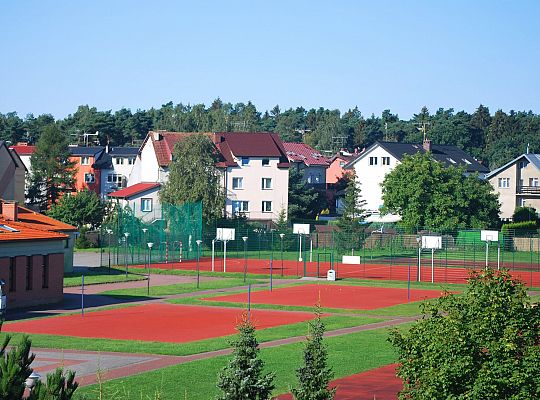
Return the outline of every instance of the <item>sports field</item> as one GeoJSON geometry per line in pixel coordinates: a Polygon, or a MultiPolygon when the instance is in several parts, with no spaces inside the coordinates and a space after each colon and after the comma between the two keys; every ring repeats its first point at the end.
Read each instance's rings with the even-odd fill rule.
{"type": "MultiPolygon", "coordinates": [[[[145,305],[90,312],[83,316],[79,314],[46,318],[5,324],[2,330],[8,332],[19,332],[91,338],[100,338],[165,342],[182,343],[234,334],[236,325],[241,321],[242,311],[238,309],[165,304],[150,304],[145,305]]],[[[274,310],[253,310],[250,317],[257,329],[261,329],[305,321],[313,318],[313,314],[305,312],[286,312],[274,310]]]]}
{"type": "MultiPolygon", "coordinates": [[[[297,306],[313,306],[319,302],[320,307],[364,310],[369,310],[397,305],[411,301],[417,301],[436,298],[441,296],[441,291],[433,290],[422,290],[414,289],[410,291],[410,299],[408,289],[356,286],[306,284],[268,290],[251,292],[251,303],[297,306]]],[[[243,293],[207,298],[202,300],[225,302],[248,303],[247,294],[243,293]]]]}

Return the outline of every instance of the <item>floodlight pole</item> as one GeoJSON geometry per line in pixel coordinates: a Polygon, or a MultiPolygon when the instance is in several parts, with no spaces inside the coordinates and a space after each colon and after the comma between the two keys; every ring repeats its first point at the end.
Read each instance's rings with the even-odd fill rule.
{"type": "Polygon", "coordinates": [[[197,246],[198,246],[197,249],[197,288],[199,288],[200,282],[200,265],[199,267],[200,259],[200,246],[202,242],[202,240],[196,240],[197,246]]]}
{"type": "Polygon", "coordinates": [[[244,242],[244,274],[243,279],[244,283],[246,282],[247,266],[247,241],[248,237],[247,236],[243,236],[242,238],[244,242]]]}
{"type": "Polygon", "coordinates": [[[212,251],[211,262],[212,272],[214,272],[215,268],[214,260],[215,256],[215,239],[212,239],[211,245],[212,251]]]}
{"type": "MultiPolygon", "coordinates": [[[[142,228],[143,234],[143,243],[147,243],[146,236],[146,234],[148,230],[147,228],[142,228]]],[[[144,260],[146,266],[147,258],[147,254],[148,253],[144,252],[144,260]]]]}
{"type": "Polygon", "coordinates": [[[125,261],[125,275],[127,279],[128,273],[128,263],[127,259],[128,253],[128,238],[130,234],[129,232],[125,232],[124,234],[125,238],[125,261]]]}
{"type": "Polygon", "coordinates": [[[149,297],[150,285],[150,270],[151,258],[151,254],[153,246],[153,243],[151,242],[147,243],[147,244],[149,251],[148,263],[147,276],[147,294],[149,297]]]}
{"type": "Polygon", "coordinates": [[[108,272],[109,276],[111,272],[111,239],[112,233],[113,233],[111,229],[107,229],[106,231],[108,235],[108,272]]]}
{"type": "Polygon", "coordinates": [[[224,248],[223,261],[223,271],[225,274],[226,270],[226,258],[227,244],[227,240],[223,240],[223,245],[224,243],[223,250],[224,248]]]}
{"type": "Polygon", "coordinates": [[[284,233],[281,233],[279,234],[281,242],[280,248],[281,252],[281,275],[283,278],[284,271],[283,264],[284,266],[283,257],[283,243],[284,233]]]}
{"type": "Polygon", "coordinates": [[[312,262],[312,258],[313,246],[313,239],[314,238],[310,237],[310,262],[312,262]]]}
{"type": "Polygon", "coordinates": [[[417,279],[419,283],[421,280],[421,237],[417,236],[416,240],[418,245],[418,268],[417,279]]]}

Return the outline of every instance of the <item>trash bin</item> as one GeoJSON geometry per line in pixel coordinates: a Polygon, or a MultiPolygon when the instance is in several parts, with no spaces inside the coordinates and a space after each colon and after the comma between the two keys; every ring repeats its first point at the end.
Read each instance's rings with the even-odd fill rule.
{"type": "Polygon", "coordinates": [[[336,274],[335,270],[334,270],[330,269],[332,270],[328,270],[327,275],[327,280],[330,281],[335,281],[336,279],[336,274]]]}

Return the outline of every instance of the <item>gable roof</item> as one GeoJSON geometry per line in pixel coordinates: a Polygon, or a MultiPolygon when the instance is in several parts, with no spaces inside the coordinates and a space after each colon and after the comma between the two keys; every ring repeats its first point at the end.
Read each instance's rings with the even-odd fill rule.
{"type": "Polygon", "coordinates": [[[212,135],[211,133],[188,132],[156,131],[149,131],[140,148],[139,153],[149,140],[152,142],[157,161],[160,167],[168,167],[168,166],[172,160],[172,155],[175,144],[189,136],[200,134],[207,135],[210,139],[212,135]]]}
{"type": "Polygon", "coordinates": [[[6,141],[0,140],[0,148],[4,147],[6,151],[12,160],[15,167],[16,168],[22,168],[26,171],[27,170],[24,164],[19,156],[14,150],[10,149],[5,142],[6,141]]]}
{"type": "Polygon", "coordinates": [[[109,169],[113,168],[112,157],[127,157],[131,156],[134,157],[138,155],[139,149],[138,147],[110,147],[107,154],[107,149],[99,155],[95,163],[93,164],[93,168],[100,169],[109,169]]]}
{"type": "Polygon", "coordinates": [[[323,166],[328,167],[329,165],[328,161],[321,153],[304,143],[287,142],[283,142],[283,145],[286,151],[287,156],[290,162],[304,163],[307,166],[323,166]]]}
{"type": "Polygon", "coordinates": [[[69,146],[69,151],[72,156],[92,156],[96,157],[100,152],[104,151],[105,148],[102,146],[69,146]]]}
{"type": "Polygon", "coordinates": [[[126,199],[140,194],[160,187],[161,185],[158,183],[146,182],[142,182],[119,190],[108,194],[107,196],[116,198],[121,199],[126,199]]]}
{"type": "Polygon", "coordinates": [[[30,145],[13,145],[8,147],[10,148],[10,149],[16,152],[19,156],[24,155],[31,155],[34,153],[36,146],[30,145]]]}
{"type": "Polygon", "coordinates": [[[534,154],[526,153],[519,156],[500,167],[492,171],[488,174],[486,176],[487,180],[488,179],[496,175],[509,167],[524,157],[525,158],[539,170],[540,170],[540,154],[534,154]]]}
{"type": "MultiPolygon", "coordinates": [[[[480,163],[471,156],[456,146],[448,145],[443,145],[431,144],[431,152],[432,156],[436,161],[440,162],[446,166],[459,166],[464,167],[465,171],[469,173],[477,172],[482,173],[488,173],[489,169],[480,163]]],[[[377,141],[358,157],[347,164],[344,168],[350,168],[357,162],[363,158],[377,147],[381,147],[394,157],[401,161],[405,155],[411,156],[419,153],[423,154],[427,153],[422,144],[390,142],[377,141]]]]}

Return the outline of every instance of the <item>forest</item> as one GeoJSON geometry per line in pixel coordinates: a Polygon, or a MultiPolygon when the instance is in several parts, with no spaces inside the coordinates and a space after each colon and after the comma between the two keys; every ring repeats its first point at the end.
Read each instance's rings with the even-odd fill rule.
{"type": "Polygon", "coordinates": [[[158,108],[133,112],[129,109],[100,111],[95,107],[82,105],[72,114],[57,120],[50,114],[18,116],[16,112],[0,113],[0,139],[12,144],[23,141],[34,142],[39,138],[45,126],[55,124],[68,136],[73,144],[82,143],[84,134],[99,132],[97,137],[93,136],[91,142],[119,146],[140,144],[149,130],[216,132],[221,131],[270,131],[279,133],[284,141],[303,141],[327,155],[332,155],[341,148],[360,150],[379,140],[420,143],[423,139],[422,126],[426,126],[427,136],[433,143],[456,145],[469,153],[493,170],[526,151],[540,152],[540,116],[530,111],[506,111],[499,110],[492,114],[487,106],[481,105],[472,113],[441,108],[433,112],[424,107],[407,121],[385,109],[380,116],[372,115],[366,116],[356,107],[344,112],[322,108],[308,110],[302,107],[281,110],[278,105],[268,111],[259,111],[252,102],[232,104],[218,98],[209,106],[202,104],[188,105],[169,102],[158,108]]]}

